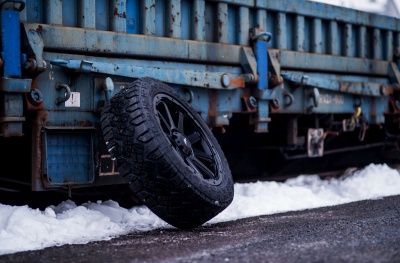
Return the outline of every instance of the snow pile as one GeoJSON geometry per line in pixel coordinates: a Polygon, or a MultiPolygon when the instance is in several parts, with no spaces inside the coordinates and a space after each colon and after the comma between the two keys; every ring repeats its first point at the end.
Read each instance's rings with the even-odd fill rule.
{"type": "MultiPolygon", "coordinates": [[[[160,219],[144,206],[127,209],[120,207],[118,203],[111,200],[94,203],[86,203],[78,206],[69,199],[56,206],[51,206],[42,211],[24,206],[12,206],[0,204],[0,255],[23,251],[40,249],[51,246],[57,246],[67,244],[82,244],[92,241],[107,240],[117,236],[138,231],[146,231],[161,228],[170,228],[172,227],[160,219]]],[[[235,197],[232,204],[223,212],[208,222],[208,224],[254,216],[341,204],[349,202],[400,194],[400,175],[398,171],[390,168],[384,164],[380,165],[372,164],[348,177],[340,179],[322,180],[316,175],[302,175],[283,183],[275,182],[260,182],[244,184],[235,184],[235,197]]]]}

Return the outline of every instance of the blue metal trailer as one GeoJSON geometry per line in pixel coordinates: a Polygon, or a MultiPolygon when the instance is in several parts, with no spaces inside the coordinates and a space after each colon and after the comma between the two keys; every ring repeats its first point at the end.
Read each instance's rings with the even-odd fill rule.
{"type": "Polygon", "coordinates": [[[246,146],[274,149],[285,159],[318,159],[327,154],[380,146],[396,148],[400,131],[400,75],[399,71],[400,19],[302,0],[63,0],[0,0],[1,13],[0,142],[4,165],[16,159],[31,178],[10,173],[2,174],[0,184],[17,178],[30,184],[32,191],[44,191],[59,188],[69,189],[127,183],[138,198],[164,220],[178,227],[189,228],[203,223],[227,207],[233,198],[233,181],[230,168],[248,169],[242,158],[226,160],[219,144],[238,146],[237,151],[246,146]]]}

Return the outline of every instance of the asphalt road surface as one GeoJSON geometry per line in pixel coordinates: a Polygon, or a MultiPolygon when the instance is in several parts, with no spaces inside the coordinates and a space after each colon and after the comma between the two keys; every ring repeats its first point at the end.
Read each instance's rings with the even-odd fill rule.
{"type": "Polygon", "coordinates": [[[201,227],[188,231],[174,229],[158,230],[143,233],[134,233],[108,241],[94,242],[84,245],[68,245],[35,251],[24,252],[0,256],[0,262],[159,262],[258,262],[360,262],[400,262],[400,195],[376,200],[369,200],[330,207],[255,217],[201,227]]]}

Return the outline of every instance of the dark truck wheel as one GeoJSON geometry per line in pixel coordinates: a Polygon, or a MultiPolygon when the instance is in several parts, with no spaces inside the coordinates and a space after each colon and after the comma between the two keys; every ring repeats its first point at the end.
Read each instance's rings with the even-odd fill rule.
{"type": "Polygon", "coordinates": [[[178,228],[191,228],[196,227],[206,222],[224,210],[232,201],[234,192],[232,175],[225,157],[219,145],[208,127],[201,118],[198,113],[171,88],[158,80],[146,77],[137,80],[114,95],[102,110],[101,122],[104,138],[110,155],[114,158],[119,172],[124,178],[136,196],[152,211],[166,222],[178,228]]]}

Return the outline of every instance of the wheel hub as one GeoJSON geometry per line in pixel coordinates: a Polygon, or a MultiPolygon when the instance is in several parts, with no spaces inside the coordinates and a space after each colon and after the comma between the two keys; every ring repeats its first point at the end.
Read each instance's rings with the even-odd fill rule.
{"type": "Polygon", "coordinates": [[[183,154],[186,156],[190,156],[192,153],[192,146],[190,142],[183,134],[178,131],[173,131],[172,134],[172,138],[175,143],[183,154]]]}

